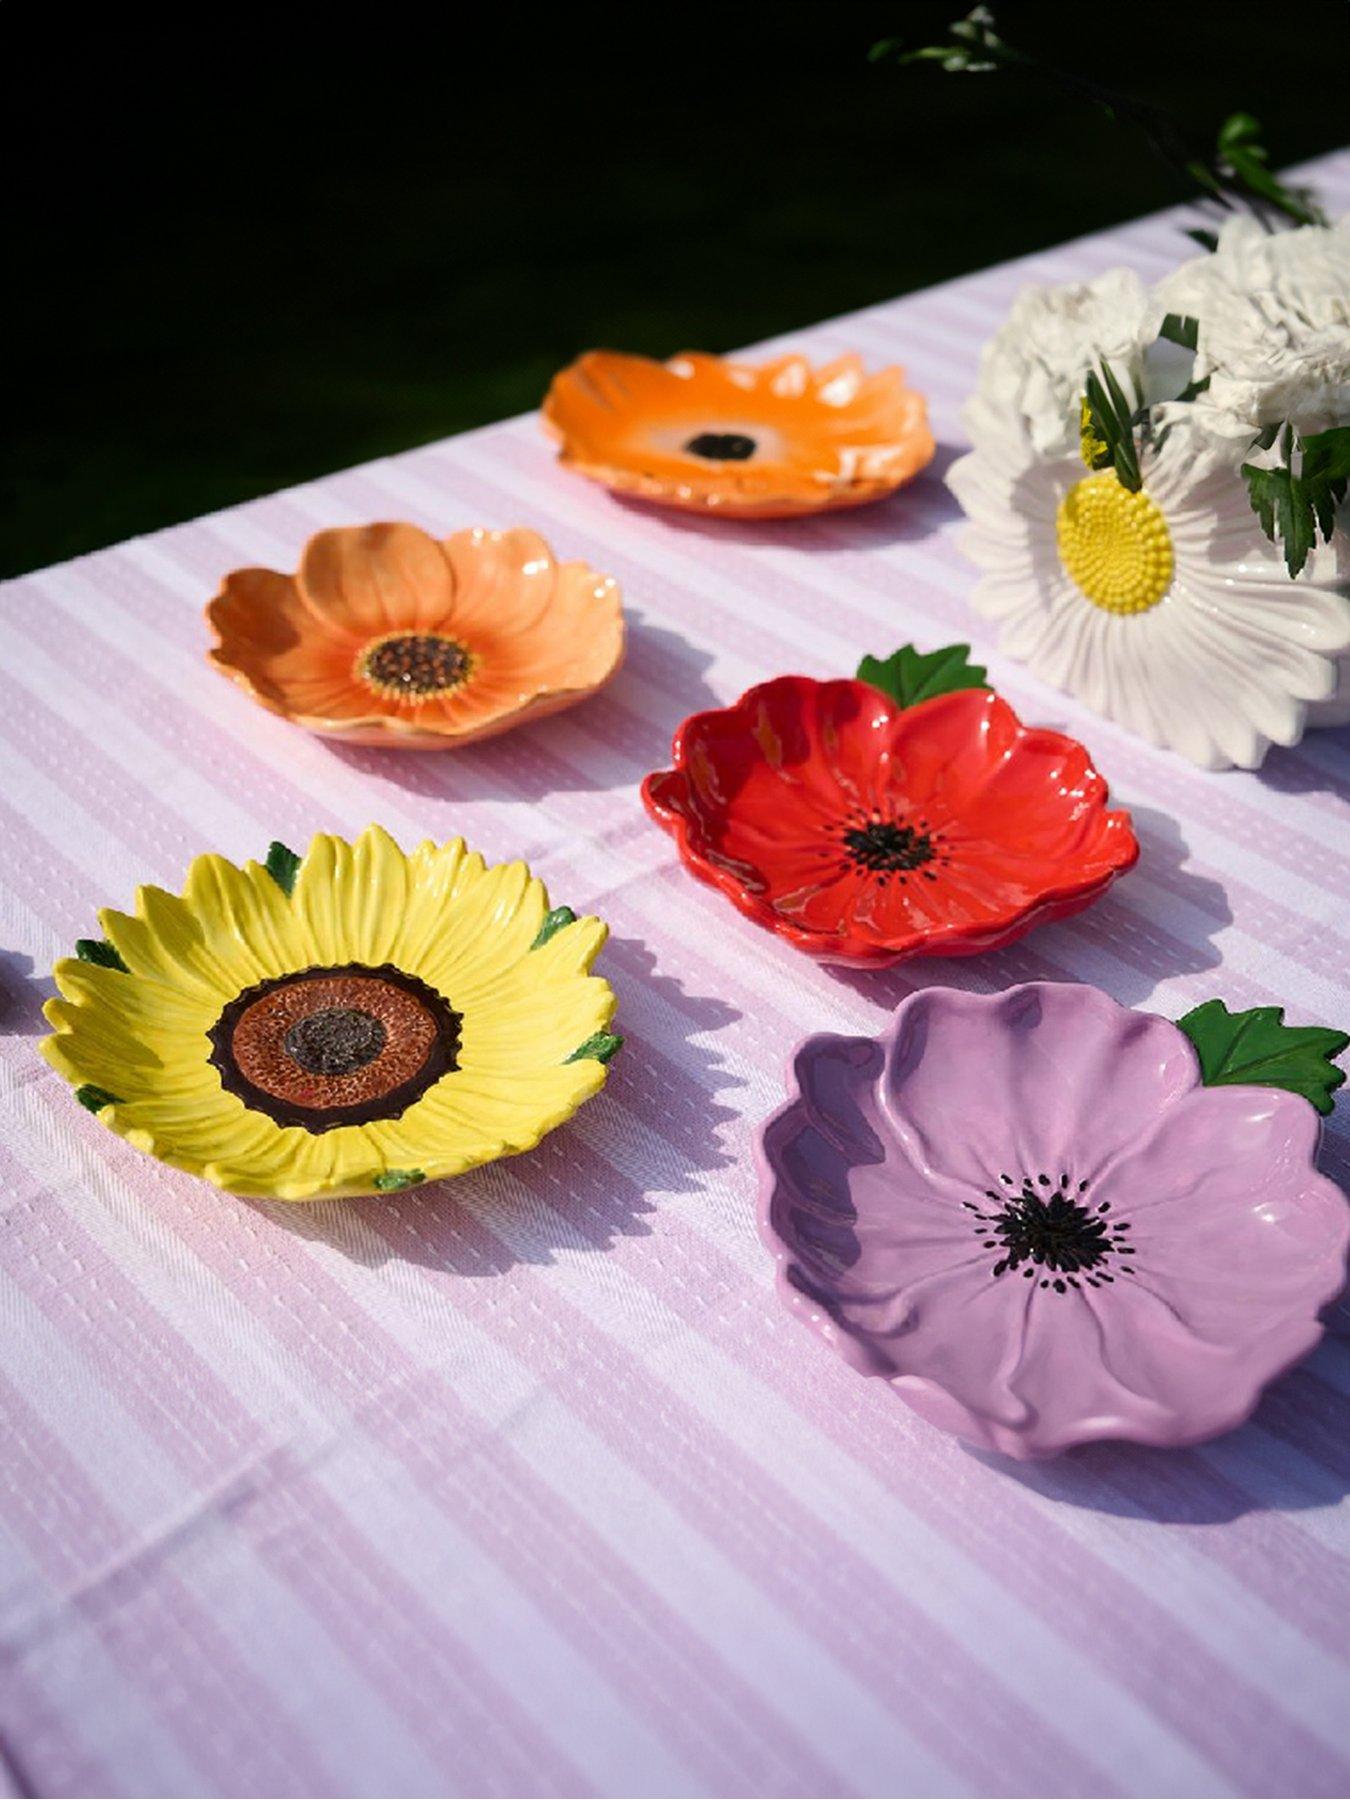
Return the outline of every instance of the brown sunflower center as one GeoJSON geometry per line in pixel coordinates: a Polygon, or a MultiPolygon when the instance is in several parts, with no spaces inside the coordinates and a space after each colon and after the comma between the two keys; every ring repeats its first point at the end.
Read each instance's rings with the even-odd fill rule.
{"type": "Polygon", "coordinates": [[[443,1075],[457,1068],[462,1018],[441,995],[423,981],[388,964],[375,967],[351,964],[338,967],[312,968],[263,982],[241,993],[224,1009],[209,1034],[212,1061],[226,1090],[279,1124],[319,1133],[341,1126],[398,1117],[443,1075]]]}
{"type": "Polygon", "coordinates": [[[747,461],[753,456],[757,448],[756,439],[743,433],[721,433],[709,431],[697,434],[685,443],[684,448],[689,454],[711,461],[747,461]]]}
{"type": "Polygon", "coordinates": [[[471,671],[471,658],[464,646],[448,636],[436,633],[390,635],[367,645],[358,658],[357,671],[362,679],[384,697],[414,702],[444,694],[463,684],[471,671]]]}

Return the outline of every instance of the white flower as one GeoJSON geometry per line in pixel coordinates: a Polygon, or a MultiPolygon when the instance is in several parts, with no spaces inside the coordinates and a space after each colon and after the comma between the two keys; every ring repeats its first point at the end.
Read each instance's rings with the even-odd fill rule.
{"type": "Polygon", "coordinates": [[[1230,220],[1221,230],[1217,251],[1186,263],[1159,287],[1164,310],[1197,318],[1199,330],[1195,375],[1211,379],[1209,389],[1196,401],[1211,428],[1245,438],[1265,425],[1291,420],[1304,433],[1350,424],[1350,217],[1331,228],[1312,226],[1269,232],[1249,213],[1230,220]]]}
{"type": "Polygon", "coordinates": [[[1107,272],[1090,282],[1055,287],[1029,286],[1022,288],[1004,325],[983,348],[977,387],[962,416],[974,442],[991,435],[1001,438],[1013,423],[1041,455],[1059,455],[1078,448],[1080,428],[1080,406],[1087,372],[1106,359],[1128,394],[1143,394],[1145,348],[1155,336],[1162,314],[1134,272],[1123,268],[1107,272]]]}
{"type": "Polygon", "coordinates": [[[1013,429],[998,443],[984,442],[950,469],[947,480],[970,520],[962,545],[983,572],[973,596],[976,610],[1001,624],[1000,648],[1025,661],[1036,674],[1151,742],[1180,752],[1205,767],[1258,767],[1270,743],[1293,744],[1302,734],[1310,704],[1328,702],[1337,690],[1339,656],[1350,649],[1350,607],[1334,587],[1343,554],[1334,543],[1315,552],[1298,581],[1289,580],[1277,549],[1263,538],[1242,482],[1234,478],[1231,444],[1207,432],[1188,407],[1158,449],[1142,453],[1143,488],[1132,495],[1109,469],[1089,475],[1078,456],[1036,459],[1013,429]]]}

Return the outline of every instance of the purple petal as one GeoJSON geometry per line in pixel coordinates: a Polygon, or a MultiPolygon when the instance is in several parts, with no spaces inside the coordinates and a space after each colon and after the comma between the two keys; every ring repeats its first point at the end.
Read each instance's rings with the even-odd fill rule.
{"type": "Polygon", "coordinates": [[[1164,1110],[1199,1083],[1194,1049],[1175,1025],[1153,1015],[1125,1010],[1095,989],[1067,984],[1033,983],[991,998],[932,988],[912,995],[896,1014],[884,1088],[884,1107],[893,1133],[920,1166],[930,1166],[979,1191],[996,1185],[1005,1173],[1018,1185],[1024,1176],[1093,1181],[1164,1110]]]}

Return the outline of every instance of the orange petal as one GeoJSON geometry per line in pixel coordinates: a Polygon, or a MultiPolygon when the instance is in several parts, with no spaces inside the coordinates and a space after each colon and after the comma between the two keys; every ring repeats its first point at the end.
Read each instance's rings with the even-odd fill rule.
{"type": "Polygon", "coordinates": [[[452,610],[455,582],[440,544],[427,533],[410,524],[384,523],[319,532],[305,548],[298,578],[302,596],[315,616],[357,637],[367,638],[398,630],[421,631],[436,628],[452,610]]]}
{"type": "Polygon", "coordinates": [[[522,528],[493,533],[479,528],[453,534],[442,546],[444,559],[452,573],[453,599],[441,627],[477,649],[486,636],[531,632],[550,607],[556,580],[557,566],[547,542],[534,531],[522,528]]]}
{"type": "Polygon", "coordinates": [[[622,646],[622,617],[617,583],[611,577],[599,576],[585,564],[571,563],[558,567],[551,605],[532,630],[495,634],[490,652],[485,645],[484,660],[500,678],[513,684],[521,694],[595,686],[614,672],[622,646]]]}

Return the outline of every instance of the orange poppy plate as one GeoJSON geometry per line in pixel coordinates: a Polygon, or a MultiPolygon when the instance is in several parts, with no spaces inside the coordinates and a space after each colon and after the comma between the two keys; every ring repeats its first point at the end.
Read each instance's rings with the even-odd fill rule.
{"type": "Polygon", "coordinates": [[[755,365],[690,351],[665,362],[608,351],[590,351],[553,379],[541,413],[546,428],[560,443],[561,463],[623,494],[675,507],[741,517],[779,518],[866,503],[892,493],[926,467],[935,452],[924,400],[893,366],[868,376],[856,354],[816,368],[799,354],[755,365]]]}
{"type": "Polygon", "coordinates": [[[624,627],[618,584],[581,562],[558,562],[544,539],[529,529],[461,531],[442,541],[410,524],[382,523],[321,531],[307,543],[294,576],[256,567],[233,571],[206,610],[217,640],[208,654],[213,663],[267,709],[325,737],[349,743],[416,749],[449,748],[487,737],[586,699],[614,675],[623,657],[624,627]]]}

